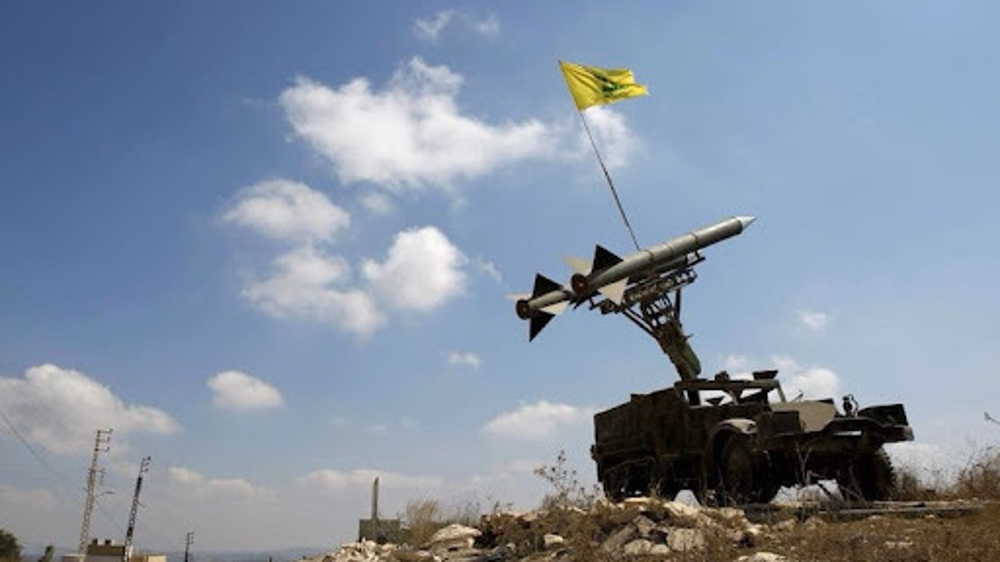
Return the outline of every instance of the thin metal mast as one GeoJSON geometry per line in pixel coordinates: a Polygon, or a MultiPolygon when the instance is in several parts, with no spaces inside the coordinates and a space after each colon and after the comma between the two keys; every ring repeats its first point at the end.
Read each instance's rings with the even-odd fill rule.
{"type": "Polygon", "coordinates": [[[86,548],[89,542],[91,517],[94,506],[98,471],[98,460],[100,452],[108,452],[112,429],[103,430],[97,429],[92,460],[88,473],[87,492],[79,542],[78,552],[83,556],[86,552],[86,548]]]}
{"type": "Polygon", "coordinates": [[[184,562],[191,562],[191,547],[194,541],[194,532],[188,532],[186,535],[185,543],[184,562]]]}
{"type": "Polygon", "coordinates": [[[151,461],[151,457],[147,456],[142,459],[136,483],[133,500],[131,507],[129,520],[124,544],[126,560],[127,562],[131,557],[131,553],[134,533],[140,494],[143,479],[143,475],[149,470],[149,465],[151,461]]]}

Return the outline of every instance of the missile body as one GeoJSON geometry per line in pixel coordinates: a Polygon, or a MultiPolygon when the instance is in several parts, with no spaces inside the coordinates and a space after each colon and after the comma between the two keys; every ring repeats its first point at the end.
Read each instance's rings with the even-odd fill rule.
{"type": "Polygon", "coordinates": [[[596,247],[593,260],[567,259],[575,271],[568,288],[540,274],[536,276],[532,293],[516,299],[515,310],[519,318],[530,321],[529,340],[533,339],[548,323],[552,318],[566,309],[569,304],[579,304],[599,292],[617,305],[622,304],[627,286],[671,271],[685,269],[701,260],[696,251],[723,240],[739,234],[756,219],[748,216],[736,216],[696,230],[635,253],[623,259],[601,246],[596,247]]]}
{"type": "Polygon", "coordinates": [[[754,221],[756,217],[736,216],[690,232],[649,248],[641,250],[607,267],[596,267],[588,274],[578,272],[572,276],[570,285],[575,296],[581,297],[600,291],[613,300],[615,295],[619,298],[629,278],[650,271],[656,271],[662,265],[685,256],[691,253],[741,233],[754,221]],[[608,295],[603,289],[617,284],[621,287],[608,295]]]}

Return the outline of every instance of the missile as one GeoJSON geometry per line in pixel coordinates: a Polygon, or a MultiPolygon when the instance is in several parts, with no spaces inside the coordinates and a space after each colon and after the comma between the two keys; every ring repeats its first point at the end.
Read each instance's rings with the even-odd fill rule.
{"type": "Polygon", "coordinates": [[[754,221],[755,217],[737,216],[693,231],[623,258],[599,245],[595,249],[594,259],[589,262],[580,258],[566,258],[565,260],[575,272],[569,286],[564,286],[540,274],[536,275],[532,293],[515,296],[515,310],[519,318],[530,321],[529,332],[529,342],[555,317],[572,304],[578,305],[598,292],[617,305],[621,305],[625,297],[626,289],[629,285],[675,270],[685,270],[702,260],[697,251],[715,243],[739,234],[754,221]]]}
{"type": "Polygon", "coordinates": [[[575,298],[585,298],[596,290],[615,303],[620,304],[630,278],[666,270],[677,261],[686,261],[689,254],[741,233],[756,219],[750,216],[737,216],[695,230],[654,246],[639,251],[625,258],[621,258],[598,245],[590,272],[577,271],[571,278],[570,287],[575,298]]]}

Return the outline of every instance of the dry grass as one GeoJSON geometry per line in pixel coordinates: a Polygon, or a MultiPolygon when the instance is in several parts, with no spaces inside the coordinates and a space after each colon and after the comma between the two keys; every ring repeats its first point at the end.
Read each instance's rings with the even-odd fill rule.
{"type": "Polygon", "coordinates": [[[995,447],[989,447],[972,455],[966,464],[959,472],[954,483],[948,491],[948,496],[956,498],[971,498],[995,500],[1000,500],[1000,451],[995,447]]]}
{"type": "Polygon", "coordinates": [[[938,561],[943,562],[979,560],[1000,560],[1000,535],[995,531],[1000,523],[1000,506],[990,505],[982,513],[958,518],[942,518],[933,516],[911,519],[889,516],[874,516],[862,521],[833,523],[808,522],[784,533],[773,534],[761,542],[760,549],[783,554],[791,558],[804,560],[857,562],[874,560],[887,561],[938,561]]]}

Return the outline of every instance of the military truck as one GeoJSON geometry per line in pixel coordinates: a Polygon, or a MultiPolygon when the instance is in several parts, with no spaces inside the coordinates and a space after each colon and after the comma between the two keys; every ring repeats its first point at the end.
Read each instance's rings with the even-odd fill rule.
{"type": "Polygon", "coordinates": [[[894,404],[859,408],[851,395],[843,397],[843,411],[838,411],[833,399],[815,400],[787,400],[773,370],[753,372],[751,379],[733,379],[724,371],[712,379],[690,378],[678,381],[673,386],[646,394],[632,394],[629,401],[595,415],[595,443],[590,450],[607,498],[617,501],[626,496],[655,493],[672,498],[680,489],[690,489],[703,501],[728,504],[768,502],[781,487],[835,478],[844,494],[866,500],[888,500],[894,484],[893,469],[882,445],[914,438],[902,404],[894,404]]]}
{"type": "Polygon", "coordinates": [[[723,371],[711,379],[701,378],[701,364],[680,321],[682,290],[698,279],[693,267],[705,260],[699,250],[742,233],[756,219],[739,215],[690,232],[623,258],[598,245],[590,262],[573,257],[566,261],[577,271],[566,286],[537,274],[532,294],[516,297],[515,311],[520,319],[529,320],[529,341],[533,340],[555,315],[572,305],[574,309],[586,305],[604,315],[621,315],[654,339],[672,364],[680,380],[670,387],[647,394],[632,394],[630,401],[595,415],[595,443],[590,450],[606,495],[613,500],[654,491],[671,498],[681,489],[691,489],[703,499],[735,504],[770,500],[781,486],[835,479],[846,494],[869,500],[887,499],[893,487],[893,470],[882,445],[914,438],[901,403],[859,409],[851,396],[844,397],[842,411],[838,411],[833,400],[787,400],[773,370],[755,371],[749,379],[732,378],[723,371]]]}

